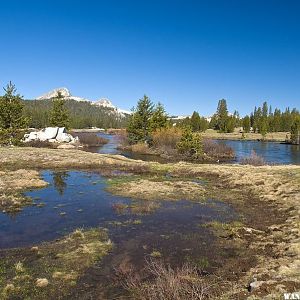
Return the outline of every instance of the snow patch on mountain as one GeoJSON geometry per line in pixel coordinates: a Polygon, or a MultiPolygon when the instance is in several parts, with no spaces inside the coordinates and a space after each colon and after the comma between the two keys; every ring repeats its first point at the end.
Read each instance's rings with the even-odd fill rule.
{"type": "Polygon", "coordinates": [[[64,98],[64,99],[68,100],[73,99],[71,100],[82,101],[91,101],[89,100],[81,97],[73,96],[70,91],[70,90],[64,87],[60,88],[57,88],[46,93],[36,98],[36,100],[44,100],[51,99],[57,97],[59,91],[64,98]]]}
{"type": "Polygon", "coordinates": [[[94,105],[109,108],[115,111],[120,114],[131,114],[131,112],[126,110],[121,109],[113,105],[111,101],[109,99],[105,98],[102,98],[92,103],[94,105]]]}
{"type": "Polygon", "coordinates": [[[113,105],[111,101],[109,99],[105,98],[100,98],[100,99],[96,101],[92,101],[88,99],[80,97],[74,96],[71,94],[70,90],[64,87],[60,88],[57,88],[46,93],[36,98],[36,100],[48,100],[57,97],[58,92],[60,92],[63,97],[67,100],[84,101],[90,102],[93,105],[110,109],[116,113],[123,116],[127,115],[132,113],[130,111],[121,109],[113,105]]]}

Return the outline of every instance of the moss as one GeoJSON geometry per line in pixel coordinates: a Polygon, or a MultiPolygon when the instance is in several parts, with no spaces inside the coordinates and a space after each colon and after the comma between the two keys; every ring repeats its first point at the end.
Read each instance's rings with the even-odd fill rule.
{"type": "Polygon", "coordinates": [[[150,256],[154,258],[158,258],[162,257],[162,256],[161,252],[160,252],[156,250],[155,250],[151,252],[150,256]]]}
{"type": "Polygon", "coordinates": [[[112,244],[108,238],[106,230],[100,229],[81,230],[79,229],[57,241],[45,243],[39,246],[38,251],[34,251],[26,248],[10,250],[6,256],[4,261],[2,260],[0,266],[0,299],[60,299],[66,297],[71,289],[85,270],[108,253],[112,247],[112,244]]]}
{"type": "Polygon", "coordinates": [[[234,221],[230,223],[224,223],[216,221],[213,221],[200,226],[203,226],[211,228],[213,229],[214,234],[220,237],[231,238],[237,237],[240,229],[243,228],[243,224],[242,223],[238,221],[234,221]]]}

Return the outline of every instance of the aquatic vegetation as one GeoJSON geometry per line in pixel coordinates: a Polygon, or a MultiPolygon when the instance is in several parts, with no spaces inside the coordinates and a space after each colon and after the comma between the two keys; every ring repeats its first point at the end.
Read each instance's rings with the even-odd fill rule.
{"type": "Polygon", "coordinates": [[[150,253],[150,256],[154,258],[158,258],[162,257],[162,255],[160,251],[154,250],[150,253]]]}
{"type": "Polygon", "coordinates": [[[224,223],[216,221],[212,221],[201,226],[203,226],[211,228],[215,234],[220,237],[229,238],[239,237],[238,231],[239,232],[242,228],[243,230],[243,225],[242,223],[238,221],[234,221],[230,223],[224,223]]]}
{"type": "Polygon", "coordinates": [[[86,230],[78,229],[70,234],[59,240],[42,244],[34,249],[16,249],[8,256],[1,260],[0,269],[0,299],[60,299],[68,294],[71,288],[86,269],[107,254],[112,248],[112,244],[107,235],[106,231],[102,229],[92,229],[86,230]]]}
{"type": "Polygon", "coordinates": [[[140,219],[130,219],[122,222],[120,221],[112,221],[108,222],[109,225],[118,226],[122,226],[137,225],[142,224],[142,220],[140,219]]]}
{"type": "Polygon", "coordinates": [[[123,214],[127,212],[128,206],[127,204],[121,203],[115,203],[113,204],[112,205],[112,209],[118,214],[123,214]]]}
{"type": "Polygon", "coordinates": [[[161,205],[159,202],[155,201],[135,201],[129,206],[130,210],[130,213],[139,215],[143,215],[150,214],[156,211],[161,205]]]}
{"type": "Polygon", "coordinates": [[[112,209],[118,214],[127,214],[144,215],[152,213],[158,209],[161,205],[156,201],[134,201],[130,204],[126,204],[120,202],[112,204],[112,209]]]}

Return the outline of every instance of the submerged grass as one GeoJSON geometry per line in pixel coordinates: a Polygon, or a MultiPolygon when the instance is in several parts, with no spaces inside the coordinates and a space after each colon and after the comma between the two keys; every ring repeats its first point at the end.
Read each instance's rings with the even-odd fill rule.
{"type": "Polygon", "coordinates": [[[102,229],[94,229],[84,230],[78,229],[67,236],[54,242],[48,242],[29,249],[14,249],[7,257],[4,250],[0,254],[2,257],[0,265],[0,299],[62,299],[67,296],[71,289],[76,283],[85,270],[108,253],[112,249],[112,244],[108,237],[107,232],[102,229]]]}

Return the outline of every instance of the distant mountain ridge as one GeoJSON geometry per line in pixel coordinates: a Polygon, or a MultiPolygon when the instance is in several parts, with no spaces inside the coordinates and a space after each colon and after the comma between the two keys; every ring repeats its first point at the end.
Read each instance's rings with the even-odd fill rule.
{"type": "Polygon", "coordinates": [[[73,100],[82,102],[82,101],[86,102],[90,102],[91,104],[96,106],[103,107],[111,109],[117,113],[118,114],[123,115],[127,115],[131,114],[131,112],[127,110],[121,109],[113,105],[111,101],[109,99],[105,98],[100,98],[99,100],[93,101],[86,98],[79,97],[77,96],[73,96],[70,91],[70,90],[65,87],[60,87],[62,88],[57,88],[50,91],[36,98],[35,100],[48,100],[56,97],[59,91],[61,93],[65,100],[73,100]]]}

